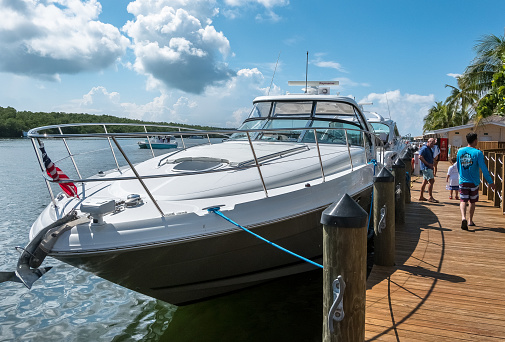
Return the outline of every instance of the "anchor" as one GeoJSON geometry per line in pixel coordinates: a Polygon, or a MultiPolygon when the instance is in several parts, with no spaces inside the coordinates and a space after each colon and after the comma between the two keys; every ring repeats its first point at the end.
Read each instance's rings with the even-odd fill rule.
{"type": "Polygon", "coordinates": [[[68,214],[39,231],[35,238],[31,240],[25,248],[19,247],[14,247],[23,252],[18,260],[16,270],[12,272],[0,272],[0,283],[8,281],[17,282],[24,284],[30,290],[33,283],[52,268],[51,266],[45,267],[40,267],[45,258],[51,250],[59,236],[79,224],[89,221],[88,217],[78,217],[76,212],[73,210],[68,214]]]}

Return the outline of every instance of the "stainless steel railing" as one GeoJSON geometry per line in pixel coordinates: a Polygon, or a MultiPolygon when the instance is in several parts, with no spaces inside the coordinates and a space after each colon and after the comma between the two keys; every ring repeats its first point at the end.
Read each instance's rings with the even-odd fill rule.
{"type": "MultiPolygon", "coordinates": [[[[303,132],[310,131],[314,134],[314,141],[291,141],[295,143],[315,144],[321,172],[321,178],[324,183],[326,178],[320,146],[332,143],[326,143],[318,138],[318,131],[343,131],[351,169],[355,170],[351,150],[352,145],[362,147],[365,155],[365,160],[369,161],[374,158],[378,147],[383,147],[382,142],[376,139],[374,133],[357,129],[341,128],[316,127],[238,130],[226,130],[206,131],[163,125],[125,124],[114,124],[102,123],[98,124],[82,123],[80,124],[67,124],[46,126],[33,129],[28,132],[28,137],[32,139],[32,143],[38,159],[52,202],[56,207],[56,201],[49,183],[66,183],[70,182],[82,184],[83,200],[85,196],[85,183],[121,180],[138,180],[163,217],[164,213],[144,181],[146,179],[184,176],[208,173],[223,172],[256,168],[266,197],[268,197],[268,190],[261,169],[262,165],[293,150],[308,148],[307,146],[298,146],[290,150],[258,157],[255,150],[254,142],[262,140],[254,140],[251,135],[257,138],[262,134],[272,134],[276,132],[303,132]],[[202,135],[207,137],[208,144],[212,144],[210,136],[220,136],[228,138],[233,133],[245,134],[254,160],[214,170],[180,172],[173,174],[141,175],[137,172],[135,166],[119,143],[118,138],[145,138],[149,141],[149,136],[164,135],[179,136],[183,145],[183,150],[187,149],[183,137],[202,135]],[[87,178],[83,178],[74,157],[67,143],[67,139],[82,139],[85,138],[96,138],[107,139],[117,170],[122,174],[112,141],[123,157],[134,174],[133,176],[87,178]],[[65,146],[68,156],[57,160],[60,161],[66,158],[70,158],[79,178],[55,181],[46,174],[42,158],[35,142],[36,139],[61,139],[65,146]],[[63,130],[70,127],[74,129],[80,126],[95,126],[103,128],[103,133],[64,133],[63,130]],[[144,132],[116,133],[110,131],[109,126],[126,126],[142,128],[144,132]],[[176,131],[148,131],[148,128],[161,128],[176,129],[176,131]],[[354,140],[356,136],[360,136],[359,141],[351,141],[349,134],[352,133],[354,140]],[[47,133],[48,130],[57,130],[58,133],[47,133]]],[[[156,156],[150,143],[151,155],[156,156]]],[[[384,155],[384,147],[378,150],[384,155]]],[[[303,135],[299,133],[298,138],[303,135]]],[[[177,151],[170,155],[175,155],[177,151]]],[[[162,165],[162,159],[159,164],[162,165]]]]}

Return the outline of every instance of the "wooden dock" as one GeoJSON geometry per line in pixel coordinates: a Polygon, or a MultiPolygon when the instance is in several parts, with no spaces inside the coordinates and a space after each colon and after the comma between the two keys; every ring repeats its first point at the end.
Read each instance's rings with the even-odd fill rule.
{"type": "Polygon", "coordinates": [[[392,267],[374,266],[367,282],[366,301],[366,341],[505,341],[505,216],[481,192],[474,219],[476,226],[466,231],[461,230],[461,217],[458,200],[449,200],[449,191],[445,189],[448,162],[440,162],[434,187],[434,197],[439,200],[438,204],[418,201],[422,179],[413,176],[412,203],[406,205],[406,224],[396,227],[396,265],[392,267]]]}

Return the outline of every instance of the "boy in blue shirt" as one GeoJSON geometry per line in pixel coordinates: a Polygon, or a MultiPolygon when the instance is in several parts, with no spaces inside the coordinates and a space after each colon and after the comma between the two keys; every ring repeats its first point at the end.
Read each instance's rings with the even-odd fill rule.
{"type": "Polygon", "coordinates": [[[468,146],[460,149],[457,154],[457,159],[459,175],[460,199],[460,207],[462,219],[461,229],[468,230],[468,226],[475,226],[473,220],[476,204],[479,198],[479,192],[480,176],[479,169],[482,170],[483,175],[492,190],[495,190],[495,185],[485,164],[483,152],[477,149],[477,133],[471,132],[466,135],[468,146]],[[466,212],[467,202],[469,202],[469,223],[466,218],[466,212]]]}

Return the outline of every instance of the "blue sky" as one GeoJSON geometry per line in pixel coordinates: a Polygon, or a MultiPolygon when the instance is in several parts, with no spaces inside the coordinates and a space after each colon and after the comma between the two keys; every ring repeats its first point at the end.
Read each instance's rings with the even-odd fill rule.
{"type": "Polygon", "coordinates": [[[473,49],[478,39],[487,34],[505,35],[505,1],[415,1],[227,0],[88,0],[0,0],[0,44],[0,107],[12,106],[18,110],[78,112],[113,115],[139,119],[235,128],[248,114],[254,97],[267,94],[277,59],[281,55],[270,94],[301,91],[286,84],[290,80],[304,80],[306,55],[309,50],[309,80],[338,80],[341,84],[331,92],[355,98],[359,102],[373,102],[367,109],[388,116],[387,96],[391,117],[397,121],[401,134],[421,135],[423,118],[436,101],[443,101],[450,94],[445,84],[456,85],[455,75],[461,74],[475,55],[473,49]]]}

